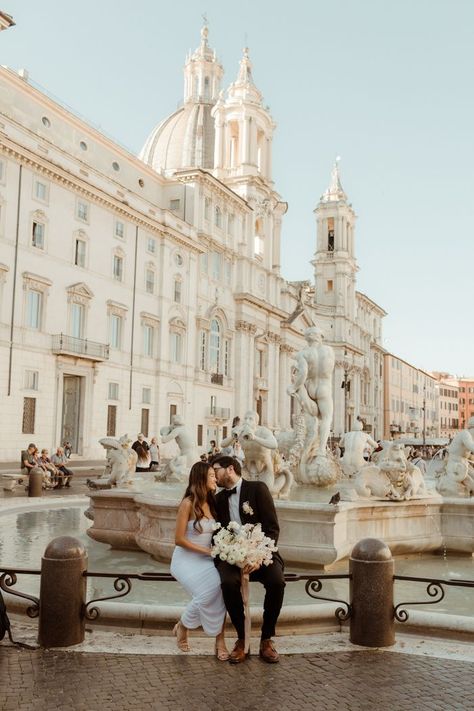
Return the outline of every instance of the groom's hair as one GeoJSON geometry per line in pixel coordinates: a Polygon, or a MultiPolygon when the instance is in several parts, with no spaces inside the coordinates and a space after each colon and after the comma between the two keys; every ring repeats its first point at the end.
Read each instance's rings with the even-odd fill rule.
{"type": "Polygon", "coordinates": [[[212,466],[216,463],[219,463],[220,467],[227,468],[232,465],[234,470],[238,476],[242,476],[241,467],[239,460],[231,456],[223,455],[218,455],[213,457],[210,463],[212,466]]]}

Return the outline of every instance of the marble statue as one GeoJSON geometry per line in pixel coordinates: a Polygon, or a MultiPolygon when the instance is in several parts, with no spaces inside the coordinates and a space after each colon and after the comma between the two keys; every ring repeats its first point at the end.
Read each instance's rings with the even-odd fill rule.
{"type": "Polygon", "coordinates": [[[176,414],[171,417],[171,424],[160,428],[161,441],[164,444],[174,439],[179,449],[179,453],[170,460],[166,465],[162,473],[155,478],[171,481],[186,481],[188,477],[190,467],[198,460],[197,454],[192,433],[186,426],[181,415],[176,414]]]}
{"type": "Polygon", "coordinates": [[[429,495],[420,469],[407,459],[404,444],[397,442],[393,442],[381,452],[381,456],[377,464],[367,464],[356,474],[354,485],[357,493],[362,498],[388,499],[394,501],[402,501],[414,498],[418,498],[429,495]]]}
{"type": "Polygon", "coordinates": [[[327,486],[335,482],[340,476],[340,469],[334,457],[329,454],[327,448],[333,414],[332,377],[335,365],[334,351],[331,347],[322,343],[323,332],[317,327],[310,327],[303,333],[308,345],[295,355],[296,364],[292,376],[292,382],[287,392],[296,399],[303,413],[306,430],[297,479],[301,483],[327,486]]]}
{"type": "Polygon", "coordinates": [[[353,425],[352,431],[344,434],[341,439],[340,446],[344,446],[344,453],[340,461],[345,476],[351,477],[368,464],[364,458],[364,454],[369,446],[372,450],[378,447],[377,443],[370,435],[363,431],[362,421],[356,420],[353,425]]]}
{"type": "Polygon", "coordinates": [[[126,434],[118,439],[108,437],[100,439],[99,443],[103,446],[106,451],[106,467],[102,476],[95,480],[87,479],[87,485],[93,489],[109,489],[113,486],[122,487],[132,482],[135,472],[137,458],[137,454],[131,447],[132,440],[126,434]]]}
{"type": "Polygon", "coordinates": [[[470,458],[474,453],[474,416],[468,420],[467,428],[457,433],[448,447],[448,457],[441,471],[436,474],[438,478],[436,485],[437,491],[444,496],[474,496],[474,468],[470,458]]]}
{"type": "Polygon", "coordinates": [[[224,439],[221,444],[225,447],[236,441],[240,442],[244,454],[243,477],[253,481],[263,481],[269,488],[273,496],[280,498],[287,498],[294,480],[290,468],[284,464],[278,451],[278,446],[276,438],[268,428],[259,425],[259,416],[255,411],[249,410],[244,415],[242,424],[232,429],[230,436],[224,439]]]}

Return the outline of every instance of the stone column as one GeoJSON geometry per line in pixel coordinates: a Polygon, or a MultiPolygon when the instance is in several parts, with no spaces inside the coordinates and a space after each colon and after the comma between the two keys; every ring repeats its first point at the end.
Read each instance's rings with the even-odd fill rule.
{"type": "Polygon", "coordinates": [[[394,562],[390,549],[383,541],[373,538],[367,538],[360,541],[353,548],[349,562],[351,615],[350,620],[350,641],[355,644],[371,647],[386,647],[395,644],[394,617],[394,594],[393,590],[394,562]]]}

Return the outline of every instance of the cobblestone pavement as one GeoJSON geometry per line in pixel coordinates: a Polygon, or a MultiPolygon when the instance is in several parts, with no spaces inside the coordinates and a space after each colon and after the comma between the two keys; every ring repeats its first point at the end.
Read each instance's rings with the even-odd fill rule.
{"type": "Polygon", "coordinates": [[[324,654],[290,655],[282,657],[279,665],[266,665],[255,657],[236,667],[218,662],[212,657],[203,657],[67,653],[63,651],[21,651],[1,645],[0,650],[0,711],[54,711],[111,711],[153,709],[163,711],[280,710],[347,710],[410,711],[459,709],[465,711],[474,708],[474,663],[385,652],[377,650],[324,654]]]}

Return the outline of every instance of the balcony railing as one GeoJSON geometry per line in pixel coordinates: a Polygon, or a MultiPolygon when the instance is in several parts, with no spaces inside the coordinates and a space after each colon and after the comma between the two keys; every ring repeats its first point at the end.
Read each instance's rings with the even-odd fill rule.
{"type": "Polygon", "coordinates": [[[103,361],[109,359],[109,346],[105,344],[100,343],[70,336],[61,333],[52,336],[52,349],[53,353],[58,354],[72,355],[85,358],[96,361],[103,361]]]}
{"type": "Polygon", "coordinates": [[[223,385],[224,383],[224,378],[223,374],[219,373],[212,373],[211,376],[211,383],[214,384],[223,385]]]}
{"type": "Polygon", "coordinates": [[[225,420],[230,419],[230,409],[228,408],[216,407],[206,408],[206,418],[212,419],[225,420]]]}

